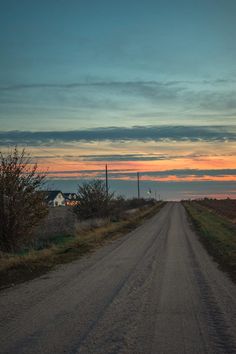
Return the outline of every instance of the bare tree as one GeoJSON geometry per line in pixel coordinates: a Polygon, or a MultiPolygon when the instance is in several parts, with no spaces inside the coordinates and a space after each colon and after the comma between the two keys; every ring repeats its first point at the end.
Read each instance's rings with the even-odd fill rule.
{"type": "Polygon", "coordinates": [[[75,211],[79,217],[79,218],[84,219],[96,217],[103,217],[108,216],[109,212],[110,202],[113,196],[113,194],[106,190],[106,186],[104,182],[100,180],[94,180],[85,183],[79,186],[78,192],[78,196],[79,206],[75,207],[75,211]]]}
{"type": "Polygon", "coordinates": [[[16,146],[12,151],[4,154],[0,151],[0,250],[8,252],[14,252],[31,238],[33,227],[36,226],[40,219],[46,215],[48,211],[46,204],[44,201],[44,193],[41,189],[44,183],[46,175],[38,170],[37,163],[33,163],[32,159],[29,154],[26,154],[25,149],[19,151],[16,146]]]}

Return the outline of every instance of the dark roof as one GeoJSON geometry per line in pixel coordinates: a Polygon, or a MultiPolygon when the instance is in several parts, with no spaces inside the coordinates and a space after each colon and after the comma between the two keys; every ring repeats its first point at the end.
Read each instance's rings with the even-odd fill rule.
{"type": "Polygon", "coordinates": [[[55,199],[58,194],[61,193],[63,196],[63,193],[59,190],[54,190],[50,191],[46,191],[46,194],[45,198],[47,201],[51,201],[55,199]]]}

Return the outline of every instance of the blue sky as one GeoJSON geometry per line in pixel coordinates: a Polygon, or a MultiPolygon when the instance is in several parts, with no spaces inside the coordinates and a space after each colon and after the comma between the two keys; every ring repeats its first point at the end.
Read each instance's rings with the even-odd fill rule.
{"type": "Polygon", "coordinates": [[[188,167],[196,170],[198,160],[200,169],[205,170],[207,165],[211,169],[232,169],[231,177],[235,175],[235,165],[232,161],[235,155],[236,95],[236,2],[232,0],[167,1],[137,0],[116,1],[62,0],[0,0],[0,144],[5,147],[16,143],[29,146],[36,155],[40,153],[34,149],[36,145],[45,151],[44,163],[53,164],[55,170],[69,154],[74,156],[75,148],[80,156],[88,154],[88,161],[104,156],[104,161],[116,161],[122,153],[121,161],[126,159],[130,166],[139,158],[146,160],[158,151],[166,156],[166,170],[169,161],[169,170],[186,169],[186,161],[173,166],[173,157],[169,150],[176,150],[175,155],[193,154],[188,167]],[[116,137],[112,143],[112,136],[105,135],[103,144],[95,142],[101,139],[101,128],[107,131],[111,126],[116,137]],[[127,140],[127,128],[134,130],[130,139],[131,150],[122,144],[122,140],[127,140]],[[218,163],[213,157],[217,142],[222,145],[218,152],[218,163]],[[175,142],[188,141],[185,149],[175,142]],[[34,141],[31,132],[37,133],[40,139],[34,141]],[[198,157],[204,153],[208,158],[200,161],[198,157]],[[93,147],[88,146],[91,142],[91,135],[95,137],[93,147]],[[58,138],[58,131],[63,131],[64,135],[58,138]],[[59,156],[60,161],[55,161],[55,155],[59,156]],[[18,130],[16,137],[12,130],[18,130]],[[143,133],[137,135],[137,129],[143,133]],[[45,137],[45,131],[51,132],[45,137]],[[200,141],[197,146],[194,139],[200,141]],[[214,131],[209,132],[212,125],[214,131]],[[134,145],[139,147],[134,151],[134,145]]]}
{"type": "Polygon", "coordinates": [[[1,1],[0,21],[1,25],[0,38],[1,54],[0,62],[1,116],[6,120],[2,124],[2,129],[8,130],[14,127],[21,130],[55,130],[55,125],[60,130],[110,125],[160,124],[166,123],[203,124],[207,120],[211,123],[231,123],[235,116],[236,50],[235,37],[236,27],[235,23],[236,3],[230,0],[178,1],[82,1],[69,0],[16,1],[1,1]]]}

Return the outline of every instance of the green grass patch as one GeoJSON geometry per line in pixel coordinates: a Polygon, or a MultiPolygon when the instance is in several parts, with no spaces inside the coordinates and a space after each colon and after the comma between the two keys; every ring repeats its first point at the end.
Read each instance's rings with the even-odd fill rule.
{"type": "Polygon", "coordinates": [[[159,203],[154,206],[142,209],[131,215],[124,220],[111,222],[104,226],[93,229],[88,231],[84,231],[75,236],[61,235],[52,240],[53,242],[44,249],[34,250],[29,250],[22,254],[0,254],[0,289],[32,279],[47,272],[55,267],[56,265],[70,262],[77,259],[103,245],[104,243],[124,235],[133,230],[143,222],[157,213],[166,203],[159,203]]]}
{"type": "Polygon", "coordinates": [[[68,235],[60,234],[47,240],[43,240],[41,244],[40,244],[35,248],[38,250],[46,248],[49,248],[54,245],[58,246],[62,246],[66,244],[74,239],[74,236],[72,235],[68,235]]]}
{"type": "Polygon", "coordinates": [[[236,282],[236,226],[227,219],[218,215],[217,215],[205,207],[200,205],[196,202],[185,202],[184,205],[186,209],[199,236],[200,241],[202,242],[208,251],[214,258],[218,263],[223,271],[228,272],[232,279],[236,282]]]}

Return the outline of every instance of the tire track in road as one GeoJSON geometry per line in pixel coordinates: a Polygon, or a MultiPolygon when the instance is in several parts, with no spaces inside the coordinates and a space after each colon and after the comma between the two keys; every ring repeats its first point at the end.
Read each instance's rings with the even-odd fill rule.
{"type": "MultiPolygon", "coordinates": [[[[96,320],[88,330],[84,337],[76,344],[75,349],[70,352],[69,354],[93,352],[94,349],[90,349],[86,346],[86,342],[90,340],[94,341],[96,336],[93,332],[96,332],[100,326],[103,335],[99,336],[99,340],[106,341],[111,341],[111,338],[114,334],[114,328],[112,328],[112,333],[109,335],[109,315],[113,320],[115,311],[117,311],[116,326],[116,338],[119,331],[123,333],[119,335],[119,340],[112,338],[112,345],[109,346],[109,352],[115,353],[121,351],[119,350],[125,351],[127,346],[126,341],[126,335],[130,328],[128,327],[133,325],[133,321],[143,304],[140,302],[140,298],[150,294],[148,291],[150,291],[153,279],[153,273],[156,273],[156,264],[158,261],[160,253],[163,253],[166,246],[166,237],[169,229],[171,213],[169,212],[157,234],[153,239],[146,250],[125,279],[119,289],[112,297],[96,320]],[[128,307],[130,312],[132,307],[132,317],[129,312],[122,311],[122,320],[117,321],[117,318],[120,317],[120,309],[123,306],[128,307]],[[128,321],[132,318],[132,322],[128,321]],[[117,345],[119,349],[117,352],[117,345]]],[[[170,211],[173,209],[171,204],[170,211]]]]}

